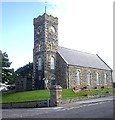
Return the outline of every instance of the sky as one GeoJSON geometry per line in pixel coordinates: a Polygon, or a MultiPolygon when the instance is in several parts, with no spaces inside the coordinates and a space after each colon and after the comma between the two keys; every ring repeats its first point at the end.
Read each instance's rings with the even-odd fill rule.
{"type": "Polygon", "coordinates": [[[28,0],[23,1],[19,0],[16,2],[13,0],[2,0],[2,2],[0,3],[2,11],[1,13],[2,21],[0,21],[1,26],[2,28],[2,32],[0,29],[0,40],[2,40],[0,46],[0,50],[1,48],[2,52],[7,52],[9,59],[12,63],[11,68],[17,69],[33,61],[33,57],[34,37],[34,32],[33,19],[39,16],[40,15],[44,14],[45,10],[45,4],[47,7],[46,12],[56,17],[58,17],[59,21],[58,30],[59,46],[61,46],[77,50],[94,54],[98,54],[113,70],[113,0],[37,0],[33,0],[33,2],[28,0]]]}

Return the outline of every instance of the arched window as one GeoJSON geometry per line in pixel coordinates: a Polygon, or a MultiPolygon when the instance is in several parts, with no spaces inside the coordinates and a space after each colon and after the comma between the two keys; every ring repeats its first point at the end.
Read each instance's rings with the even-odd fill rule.
{"type": "Polygon", "coordinates": [[[52,50],[53,48],[53,43],[50,43],[48,46],[49,50],[52,50]]]}
{"type": "Polygon", "coordinates": [[[107,85],[107,74],[105,72],[104,77],[104,84],[107,85]]]}
{"type": "Polygon", "coordinates": [[[49,50],[52,50],[52,44],[49,44],[49,50]]]}
{"type": "Polygon", "coordinates": [[[76,81],[79,86],[80,84],[80,72],[81,71],[77,70],[76,77],[76,81]]]}
{"type": "Polygon", "coordinates": [[[38,58],[38,70],[41,70],[41,65],[42,67],[41,62],[41,58],[38,58]]]}
{"type": "Polygon", "coordinates": [[[96,73],[96,75],[97,85],[99,85],[99,73],[96,73]]]}
{"type": "Polygon", "coordinates": [[[87,74],[87,84],[90,85],[91,85],[91,73],[89,71],[87,74]]]}
{"type": "Polygon", "coordinates": [[[51,69],[53,69],[55,68],[54,60],[54,57],[51,57],[51,67],[50,65],[51,69]]]}

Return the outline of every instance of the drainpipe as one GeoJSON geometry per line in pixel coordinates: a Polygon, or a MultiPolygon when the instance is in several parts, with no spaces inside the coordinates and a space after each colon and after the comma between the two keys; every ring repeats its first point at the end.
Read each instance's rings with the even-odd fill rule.
{"type": "Polygon", "coordinates": [[[69,67],[67,63],[67,88],[69,88],[69,67]]]}

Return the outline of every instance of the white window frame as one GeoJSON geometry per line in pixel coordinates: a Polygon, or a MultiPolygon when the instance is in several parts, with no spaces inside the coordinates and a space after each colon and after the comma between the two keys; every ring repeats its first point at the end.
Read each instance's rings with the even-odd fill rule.
{"type": "Polygon", "coordinates": [[[78,70],[77,69],[76,78],[77,85],[80,85],[80,71],[78,70]]]}
{"type": "Polygon", "coordinates": [[[88,72],[87,75],[87,85],[91,85],[91,72],[88,72]]]}
{"type": "Polygon", "coordinates": [[[107,75],[108,74],[104,73],[104,84],[107,85],[107,75]]]}
{"type": "Polygon", "coordinates": [[[99,73],[97,71],[96,75],[97,85],[99,85],[99,73]]]}
{"type": "Polygon", "coordinates": [[[50,65],[51,70],[54,70],[55,68],[55,60],[53,56],[51,56],[50,65]]]}
{"type": "Polygon", "coordinates": [[[42,66],[41,56],[40,58],[39,56],[38,61],[38,70],[41,70],[42,66]]]}

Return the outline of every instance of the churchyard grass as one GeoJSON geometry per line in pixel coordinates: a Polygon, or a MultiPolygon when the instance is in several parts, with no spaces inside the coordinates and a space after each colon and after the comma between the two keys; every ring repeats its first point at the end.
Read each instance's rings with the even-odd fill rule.
{"type": "Polygon", "coordinates": [[[74,93],[71,89],[63,89],[63,95],[62,93],[63,98],[67,98],[80,97],[90,95],[104,94],[114,91],[113,90],[113,88],[105,88],[101,89],[92,89],[89,91],[83,91],[74,93]]]}
{"type": "MultiPolygon", "coordinates": [[[[32,101],[43,100],[47,100],[49,96],[49,91],[47,90],[34,90],[32,91],[18,92],[14,92],[2,93],[2,99],[0,99],[0,103],[2,102],[4,103],[13,102],[17,102],[32,101]]],[[[63,89],[62,92],[62,97],[65,98],[71,98],[85,96],[90,95],[101,94],[105,94],[109,92],[111,92],[114,90],[111,88],[105,88],[101,89],[98,90],[94,89],[93,89],[89,91],[84,91],[75,93],[71,90],[73,89],[63,89]]]]}
{"type": "Polygon", "coordinates": [[[31,91],[19,92],[15,92],[3,93],[2,97],[2,101],[3,103],[14,102],[19,102],[30,101],[43,100],[47,100],[49,96],[48,90],[35,90],[31,91]]]}

